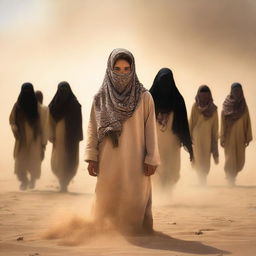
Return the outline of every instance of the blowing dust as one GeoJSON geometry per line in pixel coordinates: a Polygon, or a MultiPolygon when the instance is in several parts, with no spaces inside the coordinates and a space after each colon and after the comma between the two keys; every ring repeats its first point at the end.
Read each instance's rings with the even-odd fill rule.
{"type": "Polygon", "coordinates": [[[111,232],[114,233],[110,226],[106,224],[101,223],[97,223],[92,220],[77,216],[67,216],[63,217],[59,216],[61,221],[57,223],[46,232],[42,236],[43,239],[59,239],[59,245],[75,246],[80,244],[87,243],[99,237],[107,237],[111,232]]]}
{"type": "MultiPolygon", "coordinates": [[[[1,239],[6,245],[6,251],[10,251],[9,246],[16,238],[18,232],[29,234],[33,232],[38,234],[38,228],[42,229],[43,246],[50,247],[47,241],[56,239],[59,244],[73,246],[90,243],[98,239],[106,239],[107,246],[117,234],[117,229],[108,223],[94,220],[90,210],[93,206],[90,200],[95,188],[95,179],[87,175],[87,166],[83,161],[85,142],[80,143],[80,163],[77,174],[70,185],[70,194],[62,195],[56,194],[58,183],[50,168],[51,146],[47,145],[45,159],[42,166],[42,174],[35,191],[18,192],[18,183],[13,172],[14,167],[13,154],[14,140],[8,122],[9,115],[19,93],[21,84],[26,81],[31,81],[36,88],[43,91],[46,105],[50,102],[60,81],[68,80],[83,107],[83,127],[86,132],[92,99],[102,83],[106,66],[107,57],[111,50],[117,47],[123,47],[133,51],[136,60],[137,72],[140,80],[148,89],[152,84],[154,77],[160,68],[167,67],[172,68],[176,84],[184,98],[189,115],[199,85],[206,84],[211,88],[214,102],[218,107],[219,118],[225,96],[229,93],[230,84],[236,81],[242,84],[251,116],[253,135],[256,135],[255,72],[256,59],[255,28],[256,24],[255,1],[249,0],[211,1],[201,0],[165,1],[127,1],[123,3],[112,1],[76,1],[76,5],[68,1],[39,1],[41,6],[34,6],[30,1],[23,1],[24,8],[20,10],[18,5],[9,5],[10,1],[1,1],[1,19],[0,32],[1,44],[0,51],[3,61],[0,65],[3,71],[0,78],[2,92],[0,96],[1,125],[0,129],[1,149],[0,175],[1,187],[1,239]],[[21,14],[14,17],[15,12],[21,14]]],[[[183,240],[203,241],[214,246],[239,253],[243,250],[243,255],[255,255],[255,196],[255,155],[256,145],[253,141],[246,150],[246,162],[243,171],[238,175],[237,186],[232,188],[226,186],[223,150],[220,146],[220,165],[212,163],[206,187],[199,186],[196,174],[190,164],[188,155],[182,148],[180,179],[174,188],[166,190],[157,188],[153,183],[153,210],[154,228],[177,238],[169,248],[165,243],[158,247],[157,255],[165,254],[161,248],[167,248],[172,252],[176,247],[179,254],[184,251],[194,255],[189,246],[183,240]],[[202,231],[206,236],[194,236],[199,229],[214,231],[202,231]]],[[[195,255],[211,253],[196,243],[198,249],[195,255]]],[[[137,255],[137,248],[129,255],[137,255]]],[[[35,240],[31,246],[36,246],[40,247],[35,240]]],[[[19,244],[19,250],[25,246],[19,244]]]]}

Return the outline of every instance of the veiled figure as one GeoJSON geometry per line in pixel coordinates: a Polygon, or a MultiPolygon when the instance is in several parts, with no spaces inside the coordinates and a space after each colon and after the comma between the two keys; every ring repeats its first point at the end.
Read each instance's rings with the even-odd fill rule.
{"type": "Polygon", "coordinates": [[[12,109],[9,120],[15,139],[14,155],[15,165],[15,173],[19,181],[21,182],[20,187],[21,190],[25,190],[29,187],[32,190],[35,186],[36,180],[40,178],[41,172],[41,163],[44,157],[44,153],[47,142],[46,121],[47,116],[45,116],[43,108],[37,101],[32,83],[24,83],[21,88],[21,91],[17,100],[12,109]],[[27,177],[29,173],[30,177],[27,177]]]}
{"type": "Polygon", "coordinates": [[[237,176],[239,172],[243,169],[245,162],[245,150],[246,148],[252,140],[252,133],[250,117],[248,107],[245,100],[242,87],[240,83],[233,83],[231,86],[231,91],[224,101],[221,119],[221,126],[220,139],[221,145],[224,149],[225,157],[225,163],[224,168],[226,175],[227,180],[230,185],[234,185],[237,176]]]}
{"type": "Polygon", "coordinates": [[[189,123],[190,123],[190,131],[193,144],[194,160],[193,158],[192,166],[196,171],[201,185],[205,185],[207,182],[207,176],[210,170],[211,155],[217,165],[219,161],[218,142],[219,133],[218,132],[218,117],[217,108],[213,101],[212,95],[209,86],[203,85],[199,87],[197,94],[195,98],[195,102],[192,107],[189,123]]]}
{"type": "Polygon", "coordinates": [[[61,82],[58,86],[57,92],[49,105],[49,139],[52,144],[51,166],[53,173],[57,176],[59,183],[61,192],[66,192],[69,184],[72,179],[76,174],[79,162],[79,142],[83,139],[81,106],[72,91],[70,85],[66,82],[61,82]]]}
{"type": "Polygon", "coordinates": [[[85,160],[89,163],[88,168],[89,174],[97,177],[94,211],[96,222],[108,222],[122,232],[151,232],[153,228],[152,205],[151,184],[150,177],[154,172],[159,163],[159,159],[154,111],[154,103],[151,96],[139,81],[135,71],[135,64],[133,55],[128,51],[124,49],[115,49],[109,56],[106,74],[102,85],[99,91],[94,98],[89,121],[85,154],[85,160]]]}
{"type": "Polygon", "coordinates": [[[183,146],[190,156],[191,161],[193,157],[193,152],[188,123],[186,106],[183,98],[176,86],[173,76],[173,74],[171,70],[167,68],[162,68],[157,74],[151,87],[150,92],[154,100],[155,106],[155,112],[157,123],[157,132],[159,149],[161,161],[161,165],[157,169],[156,173],[153,180],[156,185],[161,188],[171,188],[177,183],[180,177],[180,156],[181,146],[183,146]]]}

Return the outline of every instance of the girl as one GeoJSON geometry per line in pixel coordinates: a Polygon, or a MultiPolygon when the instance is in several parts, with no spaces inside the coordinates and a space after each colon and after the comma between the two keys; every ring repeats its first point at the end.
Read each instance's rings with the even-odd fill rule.
{"type": "Polygon", "coordinates": [[[159,159],[154,111],[154,104],[151,96],[139,81],[136,74],[134,57],[128,50],[122,49],[114,49],[109,57],[105,77],[102,85],[99,91],[94,98],[89,122],[85,160],[89,163],[88,168],[89,174],[93,176],[97,176],[95,210],[95,216],[96,220],[110,223],[123,232],[152,232],[153,226],[150,176],[154,173],[156,168],[159,163],[159,159]]]}

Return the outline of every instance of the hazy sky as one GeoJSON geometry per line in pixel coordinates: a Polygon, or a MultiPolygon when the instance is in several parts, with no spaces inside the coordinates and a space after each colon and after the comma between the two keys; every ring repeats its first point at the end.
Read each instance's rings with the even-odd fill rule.
{"type": "Polygon", "coordinates": [[[35,1],[27,0],[0,0],[0,68],[1,72],[0,79],[1,90],[0,99],[1,110],[0,119],[1,125],[0,129],[1,149],[2,155],[0,164],[4,172],[12,172],[12,151],[14,140],[11,133],[8,122],[9,113],[18,96],[21,84],[27,81],[34,83],[35,89],[41,89],[45,96],[45,104],[49,103],[55,92],[58,82],[65,80],[69,82],[83,107],[84,119],[84,131],[86,135],[86,126],[92,98],[102,83],[108,56],[112,49],[118,47],[127,48],[132,51],[135,57],[138,76],[145,87],[150,88],[155,75],[161,67],[168,67],[173,70],[176,83],[185,98],[189,114],[199,84],[206,84],[211,87],[215,101],[221,111],[223,99],[228,94],[231,82],[239,81],[243,86],[251,114],[254,135],[256,132],[256,121],[254,115],[256,108],[255,98],[256,90],[256,1],[252,0],[132,0],[125,1],[109,0],[39,0],[35,1]]]}

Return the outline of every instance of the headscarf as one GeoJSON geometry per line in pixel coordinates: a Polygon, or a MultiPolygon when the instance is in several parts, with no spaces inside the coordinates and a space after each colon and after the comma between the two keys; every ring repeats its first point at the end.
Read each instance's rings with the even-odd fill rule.
{"type": "Polygon", "coordinates": [[[223,114],[225,119],[229,124],[233,124],[236,120],[240,119],[244,112],[246,108],[246,102],[244,97],[243,90],[241,84],[237,83],[233,83],[231,86],[231,91],[229,95],[226,98],[223,104],[223,114]]]}
{"type": "Polygon", "coordinates": [[[82,122],[81,106],[73,93],[69,84],[70,83],[64,82],[59,83],[57,91],[54,97],[49,105],[49,110],[51,115],[56,123],[63,119],[65,120],[65,127],[66,131],[65,144],[67,148],[68,152],[69,160],[70,165],[74,164],[75,158],[77,151],[77,144],[83,139],[82,122]]]}
{"type": "Polygon", "coordinates": [[[195,96],[196,105],[198,109],[206,118],[210,118],[217,109],[217,107],[213,102],[213,100],[211,92],[209,87],[205,85],[203,85],[199,87],[196,97],[195,96]]]}
{"type": "Polygon", "coordinates": [[[43,94],[40,90],[36,90],[38,91],[35,91],[35,95],[37,99],[37,100],[41,105],[43,102],[43,94]]]}
{"type": "Polygon", "coordinates": [[[190,159],[192,160],[193,156],[192,144],[190,135],[189,130],[186,107],[184,100],[182,96],[176,86],[174,81],[173,74],[171,70],[167,68],[162,68],[157,74],[155,78],[152,86],[150,90],[155,103],[156,113],[156,117],[160,113],[169,113],[173,112],[174,116],[173,119],[172,130],[174,134],[176,134],[184,148],[188,151],[190,155],[190,159]]]}
{"type": "Polygon", "coordinates": [[[31,83],[24,83],[21,88],[21,91],[19,95],[16,103],[16,107],[15,122],[18,128],[18,137],[20,137],[20,139],[24,139],[25,133],[25,128],[24,124],[26,120],[30,126],[33,130],[34,138],[35,140],[39,132],[39,128],[38,119],[39,121],[38,105],[33,86],[31,83]]]}
{"type": "Polygon", "coordinates": [[[103,83],[99,91],[94,98],[98,136],[98,141],[101,142],[106,135],[110,136],[114,147],[118,147],[118,137],[121,135],[123,122],[132,116],[141,98],[142,93],[146,90],[139,81],[136,74],[134,57],[133,57],[132,53],[125,49],[118,48],[112,51],[108,59],[107,67],[103,83]],[[114,66],[117,60],[124,59],[130,63],[131,69],[130,74],[119,74],[114,71],[114,66]]]}

